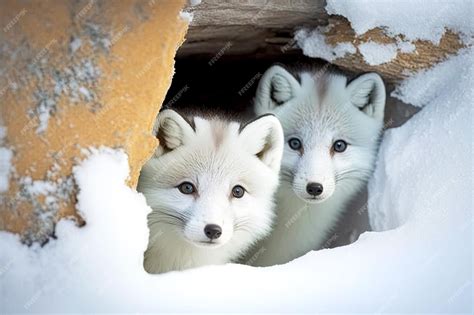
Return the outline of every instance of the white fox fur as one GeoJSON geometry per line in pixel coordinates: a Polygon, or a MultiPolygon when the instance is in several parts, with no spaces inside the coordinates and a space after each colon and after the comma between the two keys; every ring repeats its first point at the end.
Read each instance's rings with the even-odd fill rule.
{"type": "Polygon", "coordinates": [[[268,68],[260,81],[255,99],[254,108],[258,115],[272,113],[278,117],[283,127],[285,138],[285,144],[281,170],[281,181],[277,196],[277,218],[272,234],[257,245],[252,253],[258,253],[250,259],[253,265],[264,266],[285,263],[310,251],[321,247],[347,205],[348,200],[364,187],[373,170],[378,145],[383,123],[385,100],[385,88],[381,77],[374,73],[363,74],[349,83],[347,77],[340,72],[326,67],[307,69],[299,69],[294,75],[279,65],[268,68]],[[319,183],[324,188],[319,196],[310,195],[306,188],[309,183],[319,183]],[[337,153],[332,146],[338,140],[344,140],[347,144],[345,151],[337,153]],[[291,149],[288,141],[293,138],[297,138],[303,146],[299,151],[291,149]]]}
{"type": "MultiPolygon", "coordinates": [[[[270,232],[274,213],[274,202],[273,197],[278,185],[278,176],[283,148],[283,131],[277,118],[272,115],[262,116],[244,125],[234,121],[229,121],[216,116],[207,118],[196,116],[185,118],[173,110],[164,110],[158,116],[155,128],[160,144],[155,154],[144,166],[139,179],[138,190],[144,194],[148,204],[153,209],[147,218],[150,231],[149,243],[144,258],[144,267],[148,273],[160,273],[212,264],[222,264],[237,259],[252,245],[270,232]],[[222,230],[217,239],[210,238],[204,231],[209,224],[218,225],[222,230]],[[195,188],[194,193],[184,194],[179,187],[185,182],[191,183],[195,188]],[[242,197],[236,198],[232,191],[238,184],[246,190],[242,197]]],[[[185,191],[191,187],[186,185],[185,191]]]]}

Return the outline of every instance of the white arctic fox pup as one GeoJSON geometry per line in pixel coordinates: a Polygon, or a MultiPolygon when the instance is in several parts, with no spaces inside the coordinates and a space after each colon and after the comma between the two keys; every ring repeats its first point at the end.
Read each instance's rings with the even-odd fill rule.
{"type": "Polygon", "coordinates": [[[280,186],[277,195],[277,217],[275,226],[270,236],[255,247],[258,251],[251,260],[254,265],[264,266],[287,262],[308,252],[321,247],[343,211],[349,199],[357,192],[363,188],[373,169],[383,122],[386,95],[384,84],[380,76],[374,73],[366,73],[351,81],[337,69],[328,66],[298,69],[291,72],[277,65],[268,69],[262,77],[258,87],[254,105],[257,114],[274,113],[279,119],[283,128],[286,142],[282,161],[280,186]]]}
{"type": "Polygon", "coordinates": [[[179,270],[211,264],[223,264],[237,259],[252,245],[270,232],[274,214],[274,202],[273,197],[278,185],[278,177],[283,148],[283,131],[277,118],[272,115],[261,116],[245,124],[220,118],[216,116],[206,118],[197,116],[186,118],[172,110],[165,110],[158,115],[155,130],[160,143],[155,155],[144,165],[139,179],[138,190],[144,194],[148,204],[153,209],[147,218],[150,231],[148,248],[145,253],[144,266],[149,273],[161,273],[174,270],[179,270]]]}

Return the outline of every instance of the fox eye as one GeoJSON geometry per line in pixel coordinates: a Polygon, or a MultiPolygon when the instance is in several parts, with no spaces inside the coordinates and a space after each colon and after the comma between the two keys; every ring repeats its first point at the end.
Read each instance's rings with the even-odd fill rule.
{"type": "Polygon", "coordinates": [[[333,150],[340,153],[345,151],[347,147],[347,143],[343,140],[336,140],[333,145],[333,150]]]}
{"type": "Polygon", "coordinates": [[[237,185],[232,188],[232,193],[233,197],[238,198],[242,198],[245,192],[245,190],[242,186],[238,185],[237,185]]]}
{"type": "Polygon", "coordinates": [[[191,194],[195,192],[196,190],[195,186],[192,183],[188,182],[183,182],[177,187],[181,193],[186,194],[191,194]]]}
{"type": "Polygon", "coordinates": [[[297,138],[290,138],[288,142],[289,145],[292,150],[300,150],[302,146],[302,145],[301,141],[297,138]]]}

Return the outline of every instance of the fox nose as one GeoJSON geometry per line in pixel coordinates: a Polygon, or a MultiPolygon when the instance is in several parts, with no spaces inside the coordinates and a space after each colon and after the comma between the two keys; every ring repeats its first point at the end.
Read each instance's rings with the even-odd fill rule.
{"type": "Polygon", "coordinates": [[[210,239],[216,239],[220,237],[222,233],[222,229],[219,225],[213,224],[209,224],[205,226],[204,231],[205,235],[210,239]]]}
{"type": "Polygon", "coordinates": [[[313,196],[318,196],[322,194],[323,190],[323,186],[319,183],[316,183],[312,182],[307,184],[306,189],[307,193],[313,196]]]}

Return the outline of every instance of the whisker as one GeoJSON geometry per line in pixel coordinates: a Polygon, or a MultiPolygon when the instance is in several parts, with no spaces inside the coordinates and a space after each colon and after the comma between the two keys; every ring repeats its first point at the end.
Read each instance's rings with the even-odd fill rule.
{"type": "Polygon", "coordinates": [[[148,216],[148,221],[150,225],[159,224],[166,224],[179,227],[183,227],[189,219],[189,216],[186,214],[174,212],[172,209],[154,209],[148,216]]]}
{"type": "Polygon", "coordinates": [[[363,182],[367,181],[370,177],[372,173],[371,169],[360,168],[362,169],[352,169],[344,170],[340,172],[335,175],[335,179],[336,183],[347,179],[358,180],[363,182]]]}
{"type": "Polygon", "coordinates": [[[280,175],[281,179],[286,181],[290,183],[292,183],[293,182],[294,174],[291,170],[281,169],[280,171],[280,175]]]}

